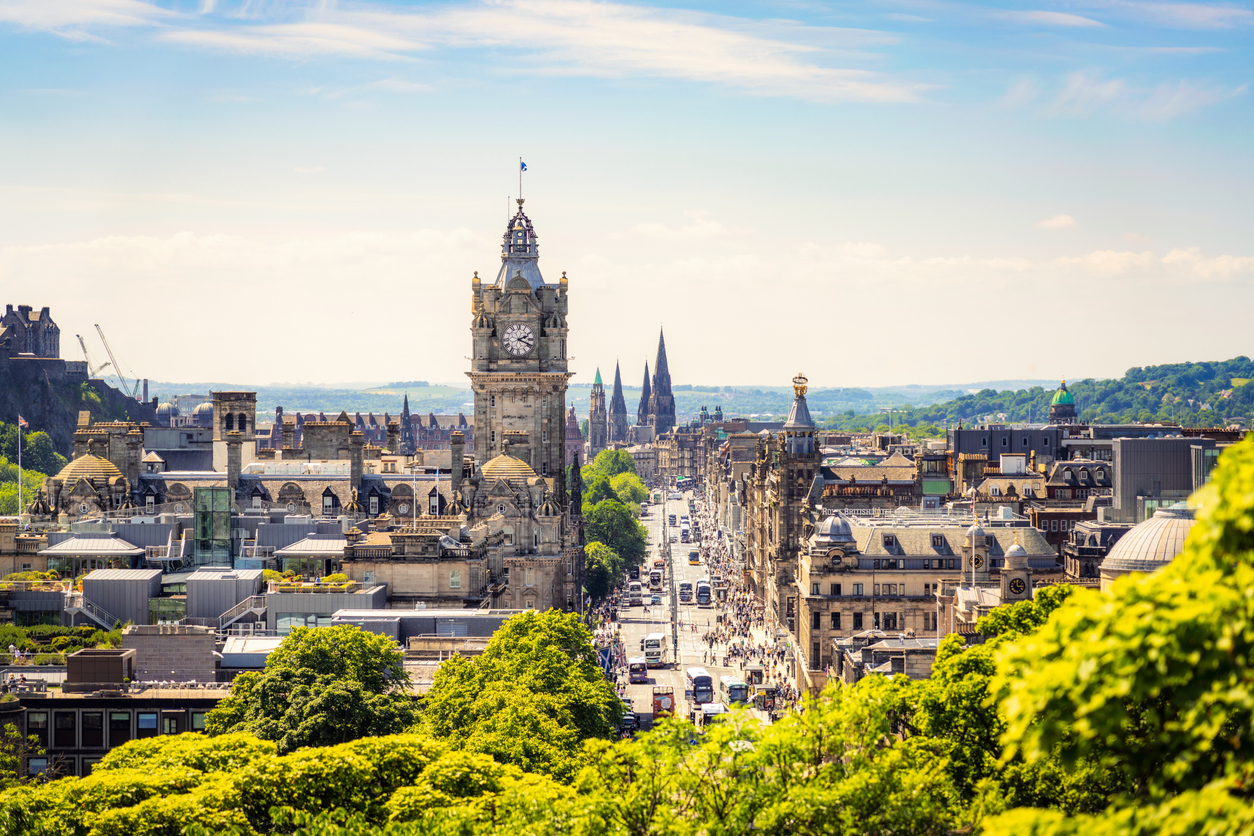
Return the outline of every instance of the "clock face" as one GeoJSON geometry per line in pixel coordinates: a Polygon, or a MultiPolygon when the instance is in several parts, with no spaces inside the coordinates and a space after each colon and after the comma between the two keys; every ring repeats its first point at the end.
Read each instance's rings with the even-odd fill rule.
{"type": "Polygon", "coordinates": [[[1018,595],[1022,594],[1026,588],[1025,583],[1021,578],[1015,578],[1010,581],[1009,586],[1011,593],[1018,595]]]}
{"type": "Polygon", "coordinates": [[[522,324],[515,324],[508,327],[503,334],[502,343],[506,350],[512,355],[521,357],[531,352],[535,345],[535,337],[531,328],[522,324]]]}
{"type": "Polygon", "coordinates": [[[973,559],[974,567],[978,569],[983,567],[984,562],[983,556],[976,554],[973,559]]]}

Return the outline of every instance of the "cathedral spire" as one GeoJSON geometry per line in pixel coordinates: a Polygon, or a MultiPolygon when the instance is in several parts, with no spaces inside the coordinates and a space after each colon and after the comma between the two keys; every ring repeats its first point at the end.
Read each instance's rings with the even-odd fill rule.
{"type": "Polygon", "coordinates": [[[650,375],[648,362],[646,360],[641,396],[638,408],[637,425],[642,426],[648,426],[649,404],[651,391],[650,382],[650,375]]]}
{"type": "Polygon", "coordinates": [[[669,371],[663,332],[660,329],[658,350],[655,364],[649,406],[649,423],[655,427],[655,434],[659,436],[676,426],[676,412],[669,371]]]}
{"type": "Polygon", "coordinates": [[[626,443],[628,422],[626,405],[623,391],[620,366],[616,360],[614,384],[609,410],[609,442],[614,443],[626,443]]]}

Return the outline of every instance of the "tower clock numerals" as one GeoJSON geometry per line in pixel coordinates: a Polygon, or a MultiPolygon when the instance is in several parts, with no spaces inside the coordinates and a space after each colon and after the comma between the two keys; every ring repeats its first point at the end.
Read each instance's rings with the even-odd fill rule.
{"type": "Polygon", "coordinates": [[[984,558],[978,554],[974,556],[973,561],[974,567],[978,569],[982,568],[984,563],[984,558]]]}
{"type": "Polygon", "coordinates": [[[1026,585],[1023,579],[1019,578],[1013,578],[1009,584],[1009,589],[1012,594],[1019,595],[1025,591],[1026,585]]]}
{"type": "Polygon", "coordinates": [[[512,355],[520,357],[530,353],[535,346],[535,335],[531,328],[522,324],[515,324],[508,327],[504,332],[502,338],[502,343],[507,352],[512,355]]]}

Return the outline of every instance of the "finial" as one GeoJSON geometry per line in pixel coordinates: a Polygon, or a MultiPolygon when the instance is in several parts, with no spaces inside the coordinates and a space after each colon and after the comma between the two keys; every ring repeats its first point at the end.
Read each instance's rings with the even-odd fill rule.
{"type": "Polygon", "coordinates": [[[524,202],[524,199],[520,197],[520,198],[516,199],[516,201],[520,208],[520,210],[524,202]]]}
{"type": "Polygon", "coordinates": [[[474,272],[474,279],[479,279],[477,270],[475,271],[474,272]]]}
{"type": "Polygon", "coordinates": [[[805,375],[799,372],[792,380],[796,397],[803,397],[807,391],[807,385],[808,380],[805,375]]]}

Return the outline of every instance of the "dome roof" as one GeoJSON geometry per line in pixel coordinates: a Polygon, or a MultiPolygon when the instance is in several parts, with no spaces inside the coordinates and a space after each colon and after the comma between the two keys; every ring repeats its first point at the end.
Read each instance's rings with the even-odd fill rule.
{"type": "Polygon", "coordinates": [[[966,533],[968,538],[979,537],[984,537],[986,536],[985,532],[978,523],[978,522],[969,527],[966,533]]]}
{"type": "Polygon", "coordinates": [[[1023,546],[1016,542],[1009,547],[1005,553],[1005,560],[1008,568],[1027,568],[1028,564],[1028,555],[1023,546]]]}
{"type": "Polygon", "coordinates": [[[83,478],[92,479],[106,479],[124,476],[113,463],[102,457],[90,454],[86,454],[70,462],[54,478],[64,483],[83,478]]]}
{"type": "Polygon", "coordinates": [[[531,467],[520,459],[504,453],[492,459],[482,466],[480,472],[484,477],[491,478],[511,479],[522,478],[532,478],[537,475],[531,467]]]}
{"type": "Polygon", "coordinates": [[[1074,405],[1074,399],[1067,389],[1065,379],[1061,381],[1060,387],[1055,393],[1052,400],[1052,405],[1074,405]]]}
{"type": "Polygon", "coordinates": [[[1135,526],[1118,540],[1103,560],[1100,568],[1103,573],[1114,574],[1126,574],[1132,572],[1152,572],[1171,562],[1182,550],[1189,531],[1195,523],[1192,510],[1181,503],[1168,508],[1161,508],[1149,519],[1135,526]]]}
{"type": "Polygon", "coordinates": [[[156,410],[156,415],[163,417],[178,417],[180,412],[176,405],[168,402],[164,402],[159,404],[156,410]]]}
{"type": "Polygon", "coordinates": [[[195,407],[192,414],[194,417],[207,416],[211,416],[213,411],[213,407],[211,402],[204,402],[195,407]]]}
{"type": "Polygon", "coordinates": [[[838,514],[825,518],[816,531],[816,540],[823,544],[850,543],[855,542],[848,522],[838,514]]]}

